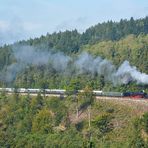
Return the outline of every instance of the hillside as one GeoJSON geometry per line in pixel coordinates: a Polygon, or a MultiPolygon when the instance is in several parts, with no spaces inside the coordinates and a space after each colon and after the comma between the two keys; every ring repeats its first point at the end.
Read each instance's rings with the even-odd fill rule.
{"type": "Polygon", "coordinates": [[[128,64],[131,69],[132,65],[137,67],[137,72],[143,72],[145,76],[148,72],[148,64],[147,60],[148,56],[148,39],[147,32],[148,17],[144,17],[146,18],[134,20],[132,17],[130,20],[122,20],[119,22],[114,22],[110,21],[90,27],[84,33],[80,34],[77,30],[48,34],[39,38],[31,39],[24,41],[20,41],[11,45],[6,45],[0,48],[0,87],[14,87],[37,88],[56,88],[65,89],[75,84],[76,89],[83,89],[87,85],[91,86],[94,89],[100,89],[108,91],[139,91],[143,90],[148,91],[147,82],[148,80],[142,80],[139,76],[136,78],[127,73],[121,75],[116,78],[116,73],[122,64],[128,64]],[[105,62],[102,64],[108,63],[100,68],[100,61],[105,62]],[[125,83],[121,79],[125,79],[125,83]],[[97,65],[96,65],[95,60],[97,60],[97,65]],[[126,59],[126,63],[122,63],[125,61],[126,59]]]}
{"type": "MultiPolygon", "coordinates": [[[[148,74],[148,64],[147,60],[148,54],[147,50],[148,50],[148,35],[141,35],[137,36],[133,35],[130,35],[118,41],[103,41],[93,45],[88,45],[82,46],[78,53],[75,55],[69,56],[63,55],[65,56],[58,56],[56,55],[54,60],[57,65],[56,68],[53,64],[41,65],[32,65],[23,71],[16,77],[15,84],[17,87],[48,88],[62,88],[66,89],[66,87],[75,84],[77,88],[75,89],[81,89],[85,87],[85,85],[89,85],[94,89],[102,89],[106,91],[126,91],[127,89],[130,91],[137,91],[145,89],[146,93],[148,88],[146,84],[145,85],[141,84],[137,85],[137,83],[132,81],[125,85],[124,84],[120,85],[115,85],[117,86],[112,85],[114,82],[114,80],[106,80],[106,77],[108,77],[108,73],[112,72],[102,69],[102,74],[97,73],[97,71],[93,72],[91,60],[92,60],[91,54],[93,57],[94,61],[92,61],[95,65],[95,58],[101,57],[106,60],[110,60],[112,62],[107,61],[109,65],[115,65],[116,69],[121,66],[122,63],[127,59],[132,66],[136,66],[139,71],[148,74]],[[83,69],[79,72],[75,68],[75,64],[80,66],[77,68],[83,69]],[[77,60],[75,61],[68,62],[71,57],[77,60]],[[62,67],[67,64],[67,69],[61,70],[62,67]],[[61,61],[58,65],[56,62],[57,60],[61,61]],[[87,52],[91,55],[84,54],[82,53],[87,52]],[[57,67],[61,67],[60,69],[57,67]]],[[[110,66],[106,65],[106,69],[110,69],[110,66]]],[[[96,70],[100,67],[94,65],[96,70]]]]}
{"type": "Polygon", "coordinates": [[[24,0],[1,0],[0,3],[0,104],[0,148],[148,148],[148,0],[127,0],[123,1],[115,0],[24,0]]]}
{"type": "Polygon", "coordinates": [[[54,97],[41,97],[39,93],[37,97],[29,96],[21,96],[15,93],[12,96],[2,93],[0,99],[0,145],[2,148],[7,147],[72,147],[70,148],[79,147],[99,147],[103,148],[108,147],[114,148],[115,147],[124,147],[128,148],[135,147],[133,148],[146,147],[148,146],[148,131],[147,127],[148,115],[145,111],[140,108],[135,108],[134,105],[123,104],[115,101],[107,100],[94,100],[91,93],[87,92],[78,95],[75,99],[70,95],[69,97],[62,99],[54,97]],[[77,116],[77,107],[79,111],[77,116]]]}
{"type": "Polygon", "coordinates": [[[148,60],[147,62],[148,54],[148,35],[142,35],[142,34],[137,36],[133,35],[128,35],[127,37],[123,38],[118,41],[103,41],[93,45],[85,45],[82,50],[82,51],[86,51],[96,56],[100,56],[108,59],[112,61],[114,64],[120,66],[123,61],[128,60],[132,65],[136,66],[139,70],[143,72],[148,73],[148,60]]]}

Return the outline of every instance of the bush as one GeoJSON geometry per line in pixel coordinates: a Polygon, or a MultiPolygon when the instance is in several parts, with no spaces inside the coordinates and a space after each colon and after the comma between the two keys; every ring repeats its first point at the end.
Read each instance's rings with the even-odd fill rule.
{"type": "Polygon", "coordinates": [[[83,129],[84,125],[84,121],[80,121],[82,122],[77,122],[79,123],[75,124],[76,129],[79,131],[81,131],[83,129]]]}
{"type": "Polygon", "coordinates": [[[111,128],[110,124],[111,126],[110,122],[111,118],[112,118],[109,114],[105,113],[104,114],[97,116],[95,120],[93,122],[94,125],[99,128],[99,131],[103,134],[104,134],[112,130],[112,126],[111,128]]]}

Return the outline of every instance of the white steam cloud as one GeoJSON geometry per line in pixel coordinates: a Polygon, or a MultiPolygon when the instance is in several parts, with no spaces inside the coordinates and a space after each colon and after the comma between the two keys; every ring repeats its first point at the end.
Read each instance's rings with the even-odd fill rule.
{"type": "Polygon", "coordinates": [[[121,78],[122,76],[122,81],[123,83],[127,83],[130,79],[136,81],[138,82],[136,83],[148,84],[148,75],[144,73],[141,73],[140,70],[139,72],[135,66],[131,66],[128,61],[124,61],[123,63],[119,68],[116,73],[116,76],[121,78]]]}
{"type": "Polygon", "coordinates": [[[79,73],[86,73],[84,72],[90,73],[94,75],[96,72],[99,76],[103,75],[106,81],[110,81],[111,82],[115,85],[127,84],[128,83],[131,81],[136,81],[138,85],[139,84],[148,84],[148,75],[137,70],[138,69],[134,66],[131,66],[128,61],[124,61],[118,69],[116,71],[116,67],[112,64],[112,62],[106,59],[102,59],[101,57],[97,57],[95,58],[90,55],[91,54],[86,53],[82,53],[75,62],[75,66],[77,67],[79,73]]]}
{"type": "Polygon", "coordinates": [[[115,67],[109,60],[103,59],[100,57],[93,58],[95,57],[93,57],[89,54],[85,52],[86,53],[82,53],[75,62],[75,66],[76,66],[79,73],[85,73],[83,72],[91,73],[92,75],[96,74],[100,75],[104,75],[106,80],[110,80],[110,81],[112,80],[112,76],[109,74],[111,74],[115,71],[115,67]]]}
{"type": "Polygon", "coordinates": [[[6,82],[10,82],[14,80],[16,78],[17,74],[24,70],[26,68],[30,65],[34,65],[37,66],[42,65],[46,65],[50,63],[51,65],[56,71],[61,72],[65,71],[71,58],[67,56],[60,52],[56,53],[46,52],[45,51],[43,52],[39,51],[36,49],[30,46],[13,46],[13,53],[16,59],[16,62],[7,67],[5,72],[3,75],[5,76],[0,76],[0,78],[5,80],[6,82]]]}
{"type": "Polygon", "coordinates": [[[138,82],[136,83],[139,84],[148,84],[148,75],[139,71],[138,71],[136,67],[130,65],[128,61],[124,61],[118,69],[116,69],[115,65],[112,64],[112,62],[106,59],[102,59],[101,57],[94,57],[86,52],[82,53],[76,58],[75,59],[60,52],[55,53],[49,52],[51,51],[45,52],[41,52],[41,50],[36,49],[30,46],[14,46],[13,48],[13,52],[16,59],[16,62],[7,67],[5,72],[5,76],[0,76],[2,80],[5,77],[5,82],[10,82],[14,80],[15,79],[17,74],[19,73],[31,64],[36,66],[41,65],[49,65],[53,68],[58,72],[60,72],[64,74],[66,73],[78,75],[80,74],[84,74],[86,73],[91,75],[94,76],[98,75],[99,76],[103,75],[106,81],[112,82],[115,86],[116,85],[126,84],[132,81],[138,82]],[[74,73],[73,74],[73,69],[74,69],[74,73]]]}

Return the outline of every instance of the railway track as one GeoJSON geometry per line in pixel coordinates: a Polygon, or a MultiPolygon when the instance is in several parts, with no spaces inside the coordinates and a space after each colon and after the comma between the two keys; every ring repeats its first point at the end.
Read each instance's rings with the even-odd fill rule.
{"type": "MultiPolygon", "coordinates": [[[[96,99],[105,100],[110,100],[125,101],[138,102],[142,102],[148,105],[148,99],[141,98],[135,99],[128,97],[114,97],[100,96],[96,96],[96,99]]],[[[41,96],[50,97],[63,97],[64,98],[68,96],[64,94],[48,94],[44,93],[46,94],[41,93],[41,96]]],[[[32,96],[36,96],[39,94],[37,93],[19,93],[19,95],[25,96],[29,95],[32,96]]],[[[6,94],[11,95],[15,93],[9,93],[9,92],[6,94]]]]}
{"type": "MultiPolygon", "coordinates": [[[[111,100],[124,101],[125,101],[142,102],[146,104],[148,104],[147,94],[142,92],[138,92],[134,93],[130,92],[125,93],[117,92],[105,92],[97,90],[93,90],[93,94],[96,98],[97,99],[111,100]],[[132,96],[126,96],[128,95],[126,94],[132,94],[132,96]],[[134,95],[139,96],[137,97],[133,96],[134,95]],[[145,97],[147,98],[144,98],[145,97]]],[[[0,92],[4,91],[5,92],[9,95],[16,93],[20,93],[19,94],[24,96],[25,95],[37,96],[39,92],[42,96],[51,96],[63,98],[67,96],[67,91],[62,89],[31,89],[20,88],[16,89],[12,88],[0,88],[0,92]]],[[[77,95],[77,93],[85,92],[83,90],[79,90],[76,92],[70,92],[71,94],[74,93],[74,95],[77,95]]]]}

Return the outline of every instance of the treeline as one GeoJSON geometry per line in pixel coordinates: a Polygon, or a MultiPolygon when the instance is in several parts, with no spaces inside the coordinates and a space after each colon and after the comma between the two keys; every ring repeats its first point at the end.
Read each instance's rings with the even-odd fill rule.
{"type": "Polygon", "coordinates": [[[90,44],[94,44],[97,42],[102,41],[106,41],[110,40],[115,41],[120,40],[120,39],[125,37],[130,34],[138,35],[141,34],[147,34],[148,32],[148,17],[141,19],[134,20],[132,16],[130,20],[126,20],[121,19],[120,22],[116,22],[110,21],[102,23],[98,23],[98,24],[87,29],[84,33],[80,34],[77,30],[61,32],[50,34],[46,33],[48,34],[46,36],[42,36],[39,38],[31,39],[27,41],[22,41],[19,43],[23,44],[32,45],[34,46],[38,45],[41,47],[48,49],[57,49],[66,53],[75,53],[80,49],[82,45],[90,44]]]}
{"type": "Polygon", "coordinates": [[[84,44],[93,44],[99,41],[110,40],[115,41],[127,36],[127,35],[132,34],[137,35],[142,34],[140,33],[147,34],[148,32],[148,17],[143,18],[145,19],[140,19],[134,20],[132,16],[130,20],[126,20],[121,19],[120,22],[116,22],[110,21],[102,23],[100,23],[86,30],[87,31],[83,33],[81,38],[82,40],[81,42],[84,44]]]}
{"type": "Polygon", "coordinates": [[[110,41],[108,40],[115,41],[120,40],[120,39],[125,37],[130,34],[138,35],[141,34],[147,34],[148,32],[148,17],[144,17],[146,18],[134,20],[132,17],[130,20],[126,20],[121,19],[120,22],[116,22],[110,21],[102,23],[100,23],[87,29],[84,33],[80,34],[77,30],[61,32],[50,34],[48,32],[46,36],[42,36],[38,38],[30,39],[26,41],[20,41],[12,45],[5,45],[2,47],[0,47],[0,52],[1,50],[0,57],[0,61],[1,65],[9,64],[9,57],[10,59],[12,53],[11,49],[16,45],[29,45],[35,47],[37,47],[44,51],[44,50],[48,51],[51,50],[58,51],[56,50],[61,51],[68,54],[76,53],[80,50],[83,45],[89,44],[93,44],[97,42],[104,41],[110,41]]]}

